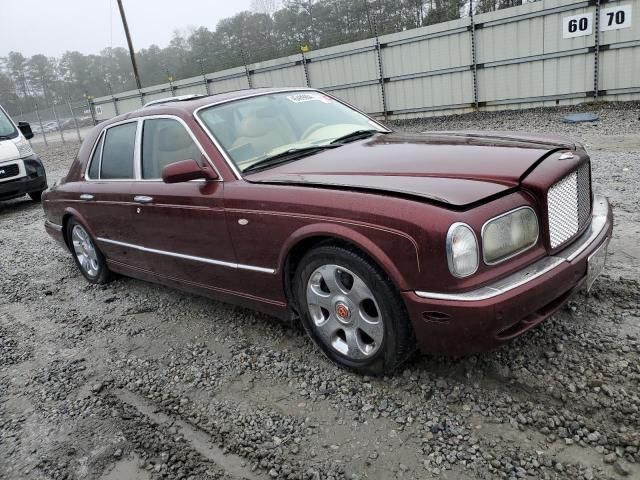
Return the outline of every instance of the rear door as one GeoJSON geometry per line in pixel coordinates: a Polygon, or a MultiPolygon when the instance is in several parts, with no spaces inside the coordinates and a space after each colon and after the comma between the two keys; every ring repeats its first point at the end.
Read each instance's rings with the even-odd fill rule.
{"type": "Polygon", "coordinates": [[[138,119],[119,123],[106,128],[96,143],[85,177],[77,208],[97,238],[100,249],[110,262],[128,263],[128,250],[124,244],[131,242],[131,202],[130,193],[135,175],[136,147],[139,141],[138,119]]]}
{"type": "Polygon", "coordinates": [[[140,249],[136,254],[134,266],[161,276],[207,287],[213,286],[231,288],[235,280],[235,255],[227,229],[224,207],[224,183],[221,178],[214,181],[197,180],[174,184],[165,184],[161,178],[163,167],[174,162],[190,159],[203,163],[210,161],[201,145],[183,120],[177,117],[165,115],[145,118],[142,125],[139,177],[134,183],[130,196],[135,205],[131,208],[133,241],[140,249]]]}

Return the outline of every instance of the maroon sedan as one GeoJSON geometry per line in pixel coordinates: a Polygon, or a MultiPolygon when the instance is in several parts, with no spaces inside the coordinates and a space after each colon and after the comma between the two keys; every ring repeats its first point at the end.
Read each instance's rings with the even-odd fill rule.
{"type": "Polygon", "coordinates": [[[582,146],[562,137],[504,133],[442,132],[411,135],[395,132],[330,95],[308,89],[260,89],[161,103],[119,116],[96,127],[83,144],[67,176],[44,195],[47,231],[69,249],[83,275],[92,283],[105,283],[113,272],[152,281],[251,307],[277,316],[299,318],[310,337],[329,358],[342,365],[369,374],[389,373],[419,347],[422,351],[458,355],[492,348],[521,334],[555,313],[579,287],[589,287],[604,266],[613,217],[607,199],[591,195],[590,160],[582,146]]]}

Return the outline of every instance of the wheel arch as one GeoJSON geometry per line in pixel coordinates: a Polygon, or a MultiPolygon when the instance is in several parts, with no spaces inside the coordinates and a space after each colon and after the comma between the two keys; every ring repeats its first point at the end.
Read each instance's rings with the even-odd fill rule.
{"type": "Polygon", "coordinates": [[[282,250],[279,262],[280,269],[282,273],[283,287],[290,304],[295,310],[295,299],[293,293],[293,280],[297,266],[307,252],[322,245],[336,245],[348,248],[353,248],[370,260],[385,274],[399,291],[408,289],[407,280],[397,268],[395,264],[383,250],[371,239],[359,232],[351,228],[333,224],[316,224],[302,227],[289,237],[282,250]]]}
{"type": "Polygon", "coordinates": [[[89,225],[85,218],[75,209],[71,207],[65,208],[62,218],[62,233],[65,244],[69,250],[72,248],[69,242],[68,234],[67,229],[69,221],[73,218],[81,224],[89,234],[96,245],[97,245],[97,238],[94,231],[89,225]]]}

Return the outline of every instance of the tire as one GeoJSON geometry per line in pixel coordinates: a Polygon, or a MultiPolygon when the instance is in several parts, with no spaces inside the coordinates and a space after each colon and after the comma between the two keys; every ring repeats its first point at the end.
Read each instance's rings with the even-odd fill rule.
{"type": "Polygon", "coordinates": [[[73,218],[67,223],[66,229],[69,248],[76,264],[78,268],[83,275],[90,283],[97,284],[103,284],[108,282],[112,279],[112,274],[108,268],[104,257],[97,247],[94,241],[83,225],[73,218]]]}
{"type": "Polygon", "coordinates": [[[294,281],[294,292],[303,327],[312,340],[328,358],[340,366],[363,374],[376,376],[391,373],[415,352],[415,336],[404,305],[395,287],[377,265],[356,250],[327,244],[312,250],[302,258],[296,270],[294,281]]]}
{"type": "Polygon", "coordinates": [[[28,194],[32,201],[37,202],[41,202],[42,198],[43,191],[35,191],[37,192],[32,192],[28,193],[28,194]]]}

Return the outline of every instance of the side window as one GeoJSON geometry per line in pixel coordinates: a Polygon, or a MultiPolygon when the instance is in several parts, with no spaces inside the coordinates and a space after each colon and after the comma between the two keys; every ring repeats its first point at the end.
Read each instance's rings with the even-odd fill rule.
{"type": "Polygon", "coordinates": [[[203,155],[183,125],[177,120],[162,118],[160,119],[149,119],[144,121],[142,141],[142,179],[159,179],[162,175],[162,169],[168,164],[183,160],[192,159],[199,162],[203,155]]]}
{"type": "Polygon", "coordinates": [[[134,153],[137,122],[133,122],[109,128],[106,132],[102,157],[100,179],[132,179],[134,175],[134,153]]]}
{"type": "Polygon", "coordinates": [[[90,179],[99,179],[99,172],[100,162],[102,151],[102,147],[104,139],[104,135],[102,133],[96,146],[92,157],[91,162],[88,173],[90,179]]]}

